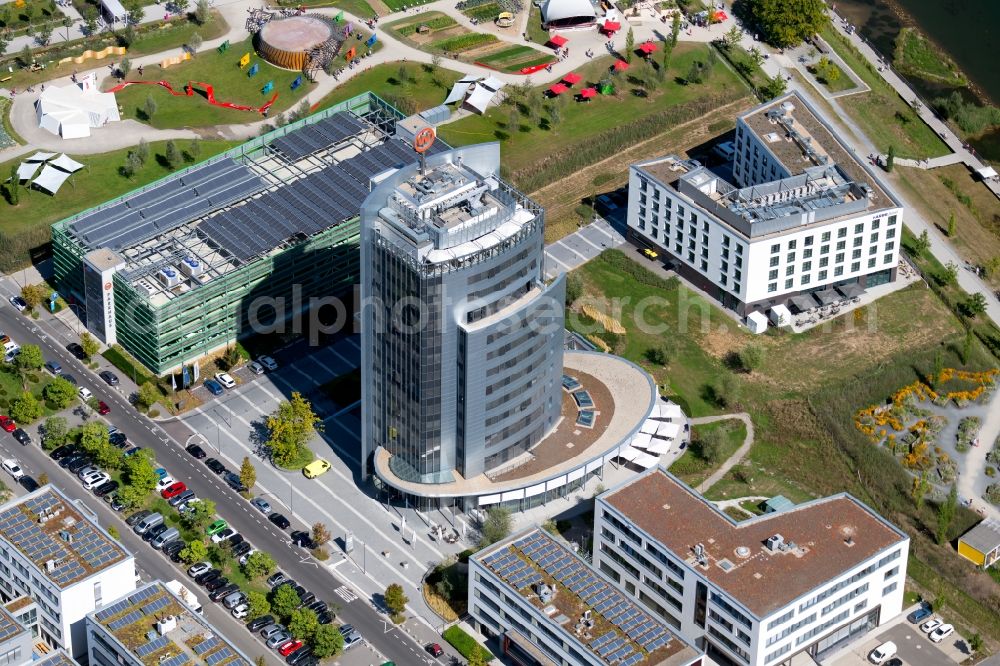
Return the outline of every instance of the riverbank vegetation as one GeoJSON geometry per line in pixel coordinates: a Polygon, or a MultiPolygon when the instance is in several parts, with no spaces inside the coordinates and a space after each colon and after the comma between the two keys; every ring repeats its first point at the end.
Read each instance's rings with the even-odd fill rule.
{"type": "Polygon", "coordinates": [[[948,96],[935,99],[933,103],[935,107],[947,120],[952,121],[965,136],[977,136],[996,127],[1000,127],[1000,108],[990,105],[981,106],[966,98],[958,91],[954,91],[948,96]]]}
{"type": "Polygon", "coordinates": [[[968,82],[952,59],[914,28],[905,26],[900,32],[896,41],[893,63],[896,69],[901,73],[949,86],[960,87],[965,86],[968,82]]]}

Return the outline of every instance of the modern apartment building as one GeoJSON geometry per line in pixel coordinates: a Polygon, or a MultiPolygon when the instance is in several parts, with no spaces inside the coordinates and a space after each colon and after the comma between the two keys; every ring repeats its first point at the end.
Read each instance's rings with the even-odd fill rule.
{"type": "Polygon", "coordinates": [[[181,666],[189,664],[200,666],[251,666],[255,661],[243,653],[214,626],[189,607],[160,581],[153,581],[87,615],[86,622],[89,666],[181,666]]]}
{"type": "Polygon", "coordinates": [[[898,615],[902,609],[909,537],[854,498],[844,493],[738,522],[664,470],[656,468],[598,497],[595,510],[593,562],[618,587],[719,663],[753,666],[788,666],[796,654],[805,652],[818,660],[898,615]]]}
{"type": "Polygon", "coordinates": [[[507,659],[520,666],[702,666],[704,654],[666,626],[663,620],[617,589],[590,565],[544,531],[535,528],[509,538],[476,553],[469,561],[469,612],[480,632],[497,639],[507,659]]]}
{"type": "Polygon", "coordinates": [[[395,137],[398,111],[368,92],[53,225],[52,231],[55,275],[59,291],[86,319],[88,329],[107,344],[119,343],[154,373],[162,374],[233,343],[238,338],[254,332],[300,332],[307,327],[301,318],[316,301],[348,292],[358,279],[359,211],[374,176],[417,159],[409,144],[395,137]]]}
{"type": "MultiPolygon", "coordinates": [[[[34,652],[33,648],[34,636],[33,631],[15,618],[14,613],[21,615],[23,608],[19,605],[10,610],[5,607],[0,607],[0,663],[4,666],[22,666],[32,662],[34,652]]],[[[53,654],[65,655],[60,651],[54,651],[53,654]]]]}
{"type": "Polygon", "coordinates": [[[136,573],[134,558],[96,522],[95,516],[83,505],[77,504],[52,485],[47,485],[29,494],[13,499],[0,508],[0,597],[8,611],[27,627],[44,643],[55,648],[63,648],[75,658],[87,652],[83,617],[106,600],[120,596],[135,589],[136,573]]]}
{"type": "Polygon", "coordinates": [[[805,99],[793,92],[756,107],[737,118],[734,160],[730,171],[723,167],[712,168],[672,155],[631,165],[627,222],[632,242],[655,250],[686,279],[743,316],[781,306],[800,310],[857,295],[866,289],[895,280],[902,234],[903,207],[867,164],[858,157],[805,99]]]}
{"type": "Polygon", "coordinates": [[[367,467],[376,450],[388,451],[392,476],[412,484],[422,484],[427,497],[436,495],[435,487],[488,473],[532,449],[557,425],[562,406],[564,280],[560,277],[547,286],[543,280],[544,244],[543,210],[500,178],[500,145],[493,143],[457,149],[428,158],[426,168],[413,165],[383,179],[363,205],[361,254],[363,427],[362,464],[367,467]]]}

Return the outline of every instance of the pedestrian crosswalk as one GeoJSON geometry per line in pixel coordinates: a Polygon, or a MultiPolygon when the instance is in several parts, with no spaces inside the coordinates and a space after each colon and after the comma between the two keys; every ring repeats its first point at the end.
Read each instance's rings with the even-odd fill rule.
{"type": "Polygon", "coordinates": [[[342,598],[345,602],[349,603],[355,601],[359,597],[346,586],[343,585],[335,589],[335,593],[342,598]]]}

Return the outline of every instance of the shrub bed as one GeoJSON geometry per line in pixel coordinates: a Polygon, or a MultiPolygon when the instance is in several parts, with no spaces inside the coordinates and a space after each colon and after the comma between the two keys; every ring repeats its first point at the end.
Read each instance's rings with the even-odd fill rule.
{"type": "Polygon", "coordinates": [[[103,352],[102,356],[125,374],[129,378],[133,379],[137,385],[141,385],[149,381],[153,381],[153,378],[147,374],[146,369],[129,358],[124,351],[118,345],[114,345],[103,352]]]}
{"type": "Polygon", "coordinates": [[[493,660],[494,656],[491,652],[481,645],[470,635],[458,626],[454,625],[443,632],[442,637],[450,644],[467,660],[471,659],[474,653],[478,651],[483,655],[484,661],[489,662],[493,660]]]}

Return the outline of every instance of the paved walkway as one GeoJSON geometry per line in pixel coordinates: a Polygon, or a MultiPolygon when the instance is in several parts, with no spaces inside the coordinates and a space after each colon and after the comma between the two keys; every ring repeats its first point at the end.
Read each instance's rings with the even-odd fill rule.
{"type": "Polygon", "coordinates": [[[755,435],[754,426],[749,414],[742,412],[713,416],[691,418],[692,426],[702,425],[717,422],[737,419],[742,421],[746,427],[746,435],[742,444],[718,469],[701,483],[695,490],[703,494],[716,483],[722,479],[733,467],[741,462],[749,452],[753,444],[755,435]]]}
{"type": "Polygon", "coordinates": [[[545,277],[550,280],[563,272],[569,272],[597,256],[606,249],[619,247],[626,242],[624,236],[603,219],[581,227],[576,231],[546,246],[545,255],[545,277]]]}
{"type": "MultiPolygon", "coordinates": [[[[959,497],[963,500],[971,500],[971,507],[981,514],[996,519],[1000,519],[1000,508],[984,500],[982,495],[987,485],[995,481],[985,475],[986,457],[1000,437],[1000,391],[996,391],[985,409],[985,417],[982,423],[979,435],[980,446],[971,448],[967,453],[954,456],[960,465],[960,473],[957,480],[957,489],[959,497]]],[[[962,417],[974,414],[963,411],[957,416],[962,417]]]]}

